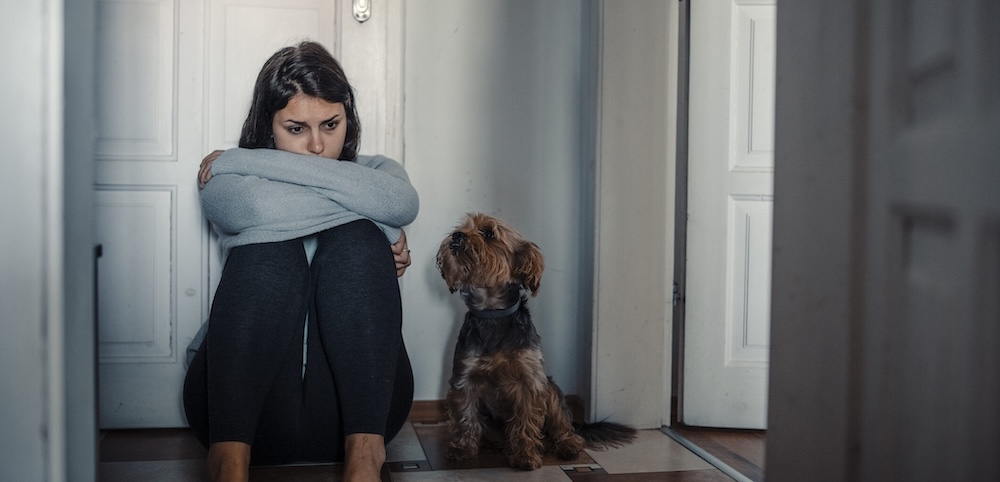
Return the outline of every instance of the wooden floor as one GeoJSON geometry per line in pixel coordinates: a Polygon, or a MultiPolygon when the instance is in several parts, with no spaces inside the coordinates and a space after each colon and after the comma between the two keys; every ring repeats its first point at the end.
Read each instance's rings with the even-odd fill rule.
{"type": "MultiPolygon", "coordinates": [[[[713,466],[657,430],[643,430],[636,444],[623,450],[582,454],[579,460],[567,462],[548,457],[542,469],[528,473],[509,469],[501,454],[483,454],[475,461],[457,462],[444,460],[443,451],[447,436],[441,423],[410,422],[401,438],[390,445],[390,460],[383,473],[383,481],[478,480],[573,480],[589,482],[624,482],[654,480],[680,482],[729,482],[733,480],[725,471],[713,466]]],[[[123,430],[103,432],[100,447],[100,482],[142,481],[204,482],[204,451],[187,429],[160,429],[155,430],[123,430]]],[[[742,431],[683,428],[673,430],[750,480],[760,482],[764,480],[765,433],[761,431],[742,431]]],[[[251,480],[259,482],[274,480],[288,481],[339,480],[343,468],[337,464],[287,467],[261,467],[253,469],[251,480]]]]}
{"type": "Polygon", "coordinates": [[[671,430],[693,443],[748,479],[757,482],[764,482],[764,473],[766,441],[766,432],[761,430],[730,430],[677,426],[671,430]]]}
{"type": "MultiPolygon", "coordinates": [[[[448,437],[445,425],[443,403],[437,402],[415,402],[405,429],[387,447],[388,462],[383,471],[383,481],[485,481],[560,480],[594,482],[666,481],[671,482],[731,482],[735,479],[762,482],[764,478],[765,431],[703,429],[681,426],[675,421],[673,428],[658,430],[641,430],[637,442],[621,448],[604,451],[586,451],[573,461],[562,461],[550,455],[546,457],[541,469],[530,472],[509,469],[502,454],[482,453],[478,459],[460,462],[450,461],[443,456],[448,437]],[[696,447],[685,447],[687,441],[696,447]]],[[[142,481],[147,482],[204,482],[205,450],[187,429],[102,430],[99,451],[99,482],[142,481]]],[[[341,481],[342,467],[339,463],[313,465],[273,467],[256,467],[251,470],[251,482],[282,481],[341,481]]],[[[570,404],[577,416],[582,416],[582,402],[574,399],[570,404]]]]}

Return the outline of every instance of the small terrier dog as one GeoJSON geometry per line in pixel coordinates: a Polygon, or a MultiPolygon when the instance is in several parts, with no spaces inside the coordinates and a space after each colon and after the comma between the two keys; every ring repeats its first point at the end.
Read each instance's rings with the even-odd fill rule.
{"type": "Polygon", "coordinates": [[[498,219],[484,214],[471,213],[440,244],[436,259],[437,265],[451,292],[458,291],[469,309],[459,334],[455,352],[453,370],[446,402],[452,438],[448,448],[448,459],[462,460],[476,457],[490,429],[502,428],[501,446],[512,467],[528,471],[542,466],[542,454],[550,450],[563,460],[575,459],[583,448],[607,448],[631,442],[637,433],[632,427],[610,422],[574,425],[562,391],[544,372],[539,336],[526,306],[527,298],[522,289],[536,296],[544,267],[543,257],[538,246],[498,219]]]}

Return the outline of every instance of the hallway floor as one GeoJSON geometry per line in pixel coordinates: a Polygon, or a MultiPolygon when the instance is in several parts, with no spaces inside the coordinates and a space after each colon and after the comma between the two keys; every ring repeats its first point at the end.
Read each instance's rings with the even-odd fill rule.
{"type": "MultiPolygon", "coordinates": [[[[501,453],[485,453],[475,460],[459,462],[447,461],[444,456],[447,439],[445,424],[411,422],[387,447],[388,462],[383,472],[383,481],[549,481],[622,482],[645,481],[690,482],[729,482],[733,479],[659,430],[643,430],[634,444],[605,451],[587,451],[571,462],[548,456],[542,469],[528,472],[509,468],[501,453]]],[[[115,430],[102,432],[100,448],[99,482],[200,482],[206,480],[204,473],[205,450],[186,429],[149,429],[145,430],[115,430]]],[[[251,481],[341,481],[342,466],[336,464],[300,466],[260,467],[251,469],[251,481]]],[[[741,468],[753,480],[763,480],[763,436],[758,439],[742,437],[744,447],[724,447],[728,444],[706,442],[705,448],[724,461],[741,460],[760,473],[759,478],[741,468]]],[[[683,434],[690,440],[698,434],[689,430],[683,434]]]]}

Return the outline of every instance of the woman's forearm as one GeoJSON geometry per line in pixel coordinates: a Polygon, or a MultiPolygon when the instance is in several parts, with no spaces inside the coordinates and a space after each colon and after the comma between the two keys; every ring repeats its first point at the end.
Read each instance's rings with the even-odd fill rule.
{"type": "Polygon", "coordinates": [[[221,155],[212,166],[213,175],[226,174],[235,174],[260,177],[268,180],[308,187],[354,213],[388,225],[400,227],[410,223],[415,219],[419,205],[419,199],[402,166],[390,159],[380,156],[359,156],[358,162],[339,161],[269,149],[230,149],[221,155]]]}
{"type": "Polygon", "coordinates": [[[228,174],[214,175],[210,182],[201,190],[201,203],[204,214],[220,233],[234,235],[249,230],[296,230],[319,224],[330,218],[346,213],[347,209],[309,188],[290,184],[271,181],[253,176],[244,176],[228,174]]]}

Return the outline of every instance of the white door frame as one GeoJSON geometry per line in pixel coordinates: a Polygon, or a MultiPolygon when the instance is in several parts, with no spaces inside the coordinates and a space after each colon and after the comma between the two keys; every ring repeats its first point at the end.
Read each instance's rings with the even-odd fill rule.
{"type": "Polygon", "coordinates": [[[599,63],[595,211],[594,327],[592,334],[592,382],[588,417],[592,419],[611,419],[644,428],[660,428],[670,420],[672,287],[674,240],[674,195],[678,9],[677,3],[648,0],[631,2],[599,2],[597,15],[599,19],[598,50],[599,63]]]}
{"type": "Polygon", "coordinates": [[[0,118],[7,141],[4,157],[5,174],[0,181],[0,218],[6,234],[0,238],[0,274],[3,278],[0,299],[5,334],[0,340],[0,424],[4,432],[0,440],[0,480],[77,481],[87,482],[96,479],[96,411],[94,403],[93,254],[91,223],[92,149],[94,30],[94,1],[30,0],[0,6],[0,33],[6,46],[0,49],[0,63],[17,66],[16,74],[0,77],[4,108],[0,118]]]}

